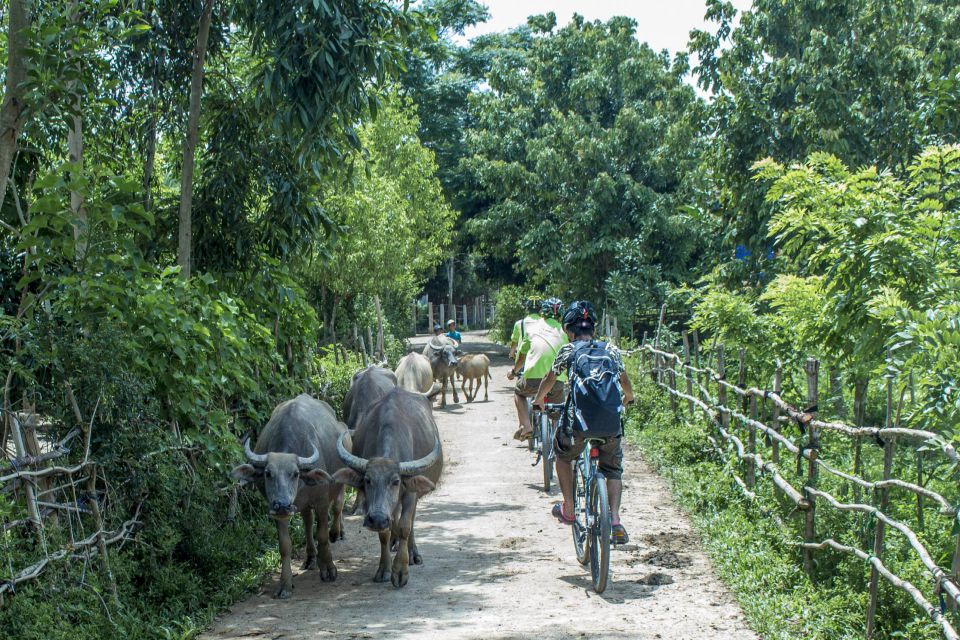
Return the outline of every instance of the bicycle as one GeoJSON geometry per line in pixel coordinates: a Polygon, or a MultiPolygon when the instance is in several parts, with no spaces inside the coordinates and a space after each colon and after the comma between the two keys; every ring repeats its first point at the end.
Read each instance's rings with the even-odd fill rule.
{"type": "MultiPolygon", "coordinates": [[[[599,446],[605,442],[604,438],[588,438],[584,442],[583,450],[574,464],[574,521],[571,526],[576,556],[581,565],[590,564],[592,582],[595,592],[599,594],[604,591],[608,583],[612,527],[612,523],[605,476],[598,470],[599,446]]],[[[544,411],[562,411],[564,404],[546,404],[544,411]]]]}
{"type": "Polygon", "coordinates": [[[532,407],[531,412],[531,423],[533,427],[533,433],[530,440],[533,450],[537,452],[537,456],[531,467],[543,462],[543,491],[549,493],[553,479],[554,465],[556,457],[554,446],[554,437],[557,423],[556,419],[551,418],[549,411],[542,411],[532,407]]]}

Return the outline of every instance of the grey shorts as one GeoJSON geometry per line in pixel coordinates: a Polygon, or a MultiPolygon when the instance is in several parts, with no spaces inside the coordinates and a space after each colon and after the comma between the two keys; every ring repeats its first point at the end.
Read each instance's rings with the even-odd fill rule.
{"type": "MultiPolygon", "coordinates": [[[[622,445],[622,439],[620,435],[603,438],[604,442],[598,446],[599,450],[598,468],[603,474],[605,478],[617,480],[621,479],[623,470],[622,465],[623,456],[622,445]]],[[[563,433],[563,429],[558,429],[555,439],[555,445],[558,459],[567,462],[575,460],[582,452],[586,437],[575,435],[572,442],[563,433]]]]}

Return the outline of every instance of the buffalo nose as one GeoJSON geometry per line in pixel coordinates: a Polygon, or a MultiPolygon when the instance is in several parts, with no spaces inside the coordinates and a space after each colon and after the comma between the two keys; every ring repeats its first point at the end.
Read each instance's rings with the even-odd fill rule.
{"type": "Polygon", "coordinates": [[[283,503],[279,501],[274,501],[271,505],[271,512],[277,514],[282,515],[290,513],[293,509],[291,503],[283,503]]]}
{"type": "Polygon", "coordinates": [[[387,529],[390,524],[390,519],[386,515],[378,514],[368,513],[364,519],[363,523],[366,528],[377,531],[381,531],[387,529]]]}

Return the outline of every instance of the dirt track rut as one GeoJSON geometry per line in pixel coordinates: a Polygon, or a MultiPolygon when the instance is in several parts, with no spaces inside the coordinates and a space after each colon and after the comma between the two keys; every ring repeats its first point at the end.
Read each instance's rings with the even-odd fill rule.
{"type": "Polygon", "coordinates": [[[541,467],[531,467],[532,455],[510,438],[517,424],[504,349],[486,342],[481,334],[465,334],[464,349],[489,353],[493,365],[489,401],[453,404],[448,394],[448,409],[435,411],[445,449],[446,469],[439,489],[422,500],[417,512],[417,539],[425,564],[411,567],[410,583],[402,589],[372,582],[379,551],[376,535],[362,529],[359,516],[346,518],[346,540],[333,546],[339,574],[335,583],[322,583],[315,571],[295,571],[293,596],[284,602],[271,598],[278,576],[271,577],[257,593],[225,613],[203,637],[213,639],[402,638],[539,638],[614,638],[755,640],[758,636],[748,629],[738,605],[714,574],[687,520],[673,502],[663,480],[649,470],[634,450],[626,452],[622,519],[631,534],[631,543],[614,551],[611,562],[611,583],[601,596],[590,590],[589,570],[576,563],[569,530],[550,517],[549,508],[558,497],[541,492],[541,467]]]}

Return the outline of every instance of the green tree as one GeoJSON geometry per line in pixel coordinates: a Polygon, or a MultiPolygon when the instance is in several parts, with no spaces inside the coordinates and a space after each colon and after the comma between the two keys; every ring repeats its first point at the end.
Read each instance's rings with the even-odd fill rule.
{"type": "Polygon", "coordinates": [[[468,131],[469,156],[460,163],[470,180],[467,189],[483,211],[468,224],[481,249],[509,263],[534,284],[548,286],[565,295],[590,296],[603,305],[610,301],[629,316],[636,306],[661,300],[663,283],[680,281],[694,258],[698,243],[683,205],[688,194],[688,172],[697,162],[702,104],[682,79],[687,69],[683,55],[673,61],[636,41],[636,23],[624,17],[605,22],[587,22],[577,15],[569,25],[557,29],[553,14],[531,18],[528,26],[506,36],[479,41],[474,45],[486,57],[488,90],[478,91],[472,99],[473,123],[468,131]]]}

